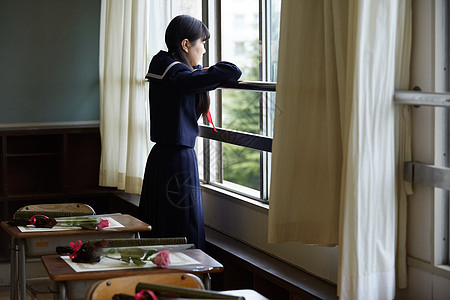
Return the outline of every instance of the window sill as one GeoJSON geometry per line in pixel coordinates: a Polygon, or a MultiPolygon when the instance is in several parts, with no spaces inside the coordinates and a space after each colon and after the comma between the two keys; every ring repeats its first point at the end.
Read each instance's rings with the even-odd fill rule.
{"type": "MultiPolygon", "coordinates": [[[[222,279],[224,282],[224,289],[234,289],[245,288],[235,286],[231,282],[237,284],[236,280],[245,279],[245,274],[251,273],[251,278],[250,282],[254,285],[246,288],[252,288],[272,299],[276,297],[270,297],[271,292],[276,291],[280,292],[279,299],[283,298],[292,299],[337,299],[336,285],[323,280],[300,269],[246,244],[212,228],[206,227],[207,252],[209,250],[209,254],[218,259],[223,263],[225,268],[222,279]],[[243,278],[235,278],[243,275],[243,278]],[[233,285],[227,287],[227,283],[233,285]],[[282,294],[288,297],[281,297],[282,294]]],[[[214,278],[213,281],[220,278],[214,278]]]]}
{"type": "Polygon", "coordinates": [[[268,213],[269,208],[269,204],[263,203],[259,201],[228,190],[222,188],[218,186],[210,184],[205,184],[201,184],[202,191],[219,196],[226,199],[231,201],[235,201],[245,205],[268,213]]]}
{"type": "MultiPolygon", "coordinates": [[[[210,184],[201,184],[202,190],[208,193],[214,194],[222,198],[226,198],[227,200],[236,201],[240,203],[248,206],[262,211],[268,213],[269,205],[245,196],[235,193],[210,184]]],[[[123,191],[116,190],[111,192],[111,194],[120,199],[136,207],[140,206],[139,205],[140,195],[123,192],[123,191]]]]}
{"type": "Polygon", "coordinates": [[[424,261],[423,260],[412,257],[408,257],[407,262],[408,266],[428,272],[445,278],[450,279],[450,266],[448,265],[437,265],[433,266],[430,262],[424,261]]]}

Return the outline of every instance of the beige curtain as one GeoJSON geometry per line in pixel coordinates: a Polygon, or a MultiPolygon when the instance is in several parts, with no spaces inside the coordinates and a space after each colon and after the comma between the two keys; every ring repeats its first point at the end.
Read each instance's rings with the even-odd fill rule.
{"type": "Polygon", "coordinates": [[[101,10],[100,47],[100,66],[99,70],[100,82],[100,124],[102,148],[99,182],[101,186],[110,186],[133,193],[141,193],[142,179],[149,149],[149,132],[148,88],[145,83],[144,77],[147,71],[149,60],[147,56],[148,27],[149,17],[148,0],[119,1],[103,0],[101,10]]]}
{"type": "MultiPolygon", "coordinates": [[[[338,225],[342,155],[339,94],[337,76],[337,63],[334,36],[334,25],[330,10],[325,11],[326,1],[308,0],[310,1],[282,1],[280,33],[279,66],[277,78],[277,108],[280,112],[275,119],[274,129],[269,221],[269,242],[299,241],[304,243],[330,246],[338,244],[338,225]]],[[[340,56],[338,63],[343,62],[340,56]]]]}
{"type": "Polygon", "coordinates": [[[395,294],[395,264],[397,220],[396,181],[395,112],[393,98],[396,83],[408,81],[398,73],[407,70],[399,58],[408,52],[406,17],[409,13],[408,1],[374,0],[321,1],[315,0],[303,1],[287,0],[282,2],[282,8],[277,95],[277,106],[281,112],[275,119],[269,219],[269,242],[298,241],[307,244],[330,245],[339,244],[338,291],[340,299],[393,299],[395,294]],[[404,48],[400,52],[400,43],[404,48]]]}

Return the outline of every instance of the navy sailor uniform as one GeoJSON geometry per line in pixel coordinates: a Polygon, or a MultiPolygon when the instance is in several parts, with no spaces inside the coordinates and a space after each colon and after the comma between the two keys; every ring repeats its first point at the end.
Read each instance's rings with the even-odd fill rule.
{"type": "Polygon", "coordinates": [[[240,69],[232,63],[220,62],[204,70],[199,66],[193,71],[186,65],[177,61],[166,51],[161,51],[153,57],[149,67],[150,89],[149,95],[150,103],[150,128],[151,140],[156,143],[149,155],[146,166],[139,208],[139,218],[152,226],[152,230],[147,235],[151,237],[187,237],[188,243],[194,243],[197,248],[204,249],[205,238],[204,223],[196,153],[194,149],[195,141],[198,134],[198,120],[200,116],[196,111],[196,102],[200,93],[215,89],[225,81],[236,81],[241,75],[240,69]]]}

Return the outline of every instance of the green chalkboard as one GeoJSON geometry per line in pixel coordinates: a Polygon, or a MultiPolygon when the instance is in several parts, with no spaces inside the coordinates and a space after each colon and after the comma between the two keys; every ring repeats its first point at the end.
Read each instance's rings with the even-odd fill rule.
{"type": "Polygon", "coordinates": [[[99,52],[100,0],[0,0],[0,124],[21,123],[66,122],[99,120],[99,52]]]}

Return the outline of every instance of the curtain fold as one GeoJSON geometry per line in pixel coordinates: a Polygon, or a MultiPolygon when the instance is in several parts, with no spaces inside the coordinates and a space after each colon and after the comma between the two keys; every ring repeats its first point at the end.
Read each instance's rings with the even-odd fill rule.
{"type": "MultiPolygon", "coordinates": [[[[407,141],[402,149],[396,148],[395,110],[393,100],[395,87],[407,85],[409,68],[409,1],[373,0],[358,1],[354,0],[341,1],[323,0],[288,1],[282,1],[277,97],[277,107],[281,112],[275,119],[269,217],[269,242],[299,241],[306,244],[329,245],[339,244],[338,293],[341,299],[393,299],[395,294],[395,262],[397,230],[397,182],[399,173],[397,167],[404,158],[398,156],[399,152],[408,153],[407,141]]],[[[408,133],[402,129],[401,134],[407,137],[408,133]]]]}
{"type": "Polygon", "coordinates": [[[283,1],[281,11],[279,62],[277,85],[276,104],[279,113],[275,119],[274,129],[269,220],[269,243],[299,241],[308,244],[330,246],[338,244],[338,225],[341,165],[342,159],[339,107],[339,92],[337,87],[336,74],[337,70],[334,43],[333,23],[329,21],[331,10],[324,14],[324,1],[283,1]]]}
{"type": "Polygon", "coordinates": [[[100,127],[102,147],[99,184],[103,186],[116,187],[131,193],[140,193],[146,160],[150,149],[149,136],[148,88],[145,83],[145,76],[149,61],[147,54],[149,11],[148,2],[144,0],[126,1],[119,1],[103,0],[101,10],[100,41],[100,64],[99,68],[100,86],[100,127]]]}
{"type": "Polygon", "coordinates": [[[342,177],[342,188],[340,218],[340,239],[338,291],[341,299],[393,299],[395,295],[396,196],[395,161],[394,112],[393,100],[395,77],[397,22],[399,7],[398,1],[381,0],[377,1],[350,1],[347,61],[348,69],[352,68],[351,75],[347,77],[345,101],[350,103],[349,126],[343,128],[344,159],[342,177]]]}

